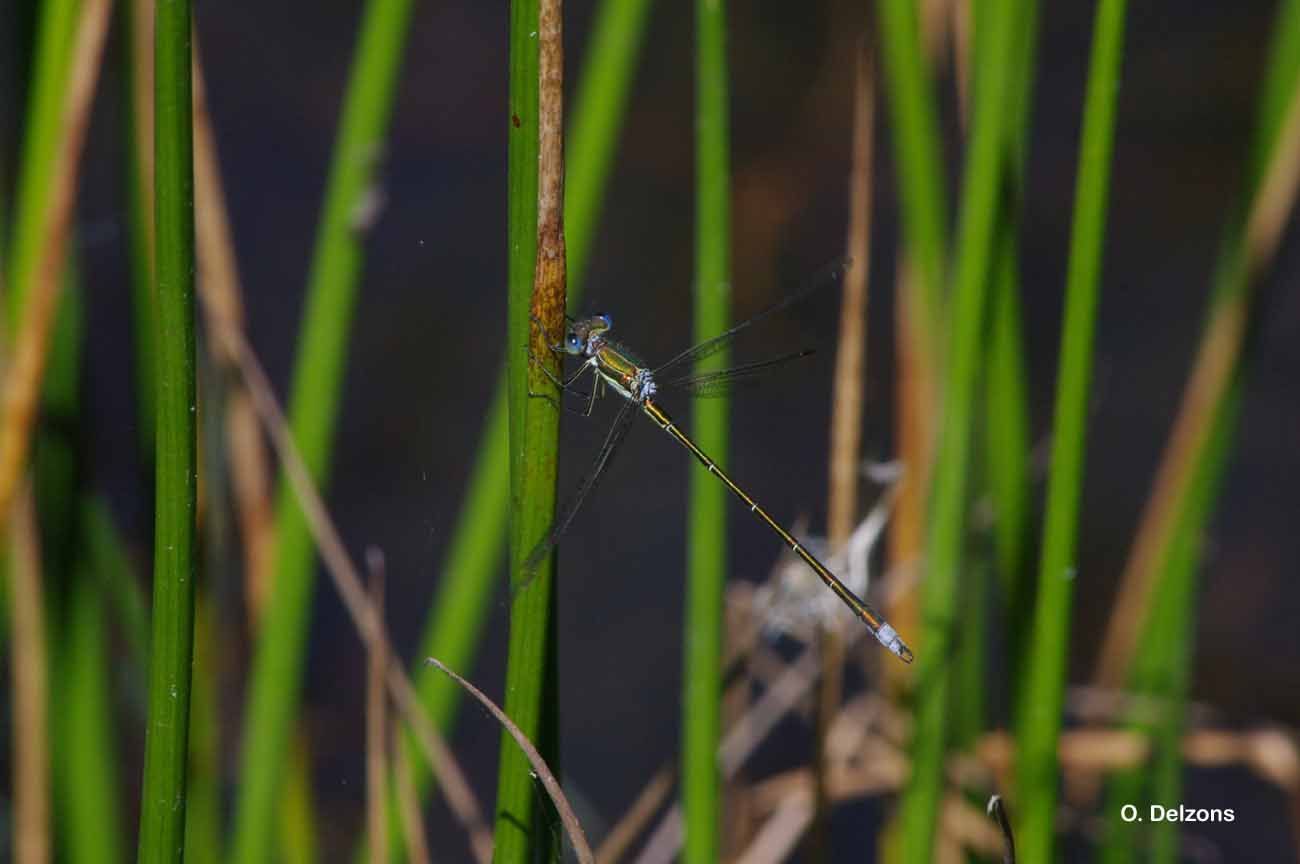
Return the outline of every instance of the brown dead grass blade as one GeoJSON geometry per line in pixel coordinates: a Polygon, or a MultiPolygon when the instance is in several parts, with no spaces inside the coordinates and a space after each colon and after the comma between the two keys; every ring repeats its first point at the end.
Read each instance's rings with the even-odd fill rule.
{"type": "Polygon", "coordinates": [[[423,751],[453,813],[465,829],[476,860],[487,864],[492,858],[492,839],[479,805],[458,762],[426,713],[403,667],[387,642],[380,615],[371,603],[357,571],[301,457],[264,371],[238,328],[222,327],[217,335],[228,343],[226,347],[235,359],[254,404],[301,507],[328,574],[363,642],[368,646],[378,639],[385,642],[387,686],[398,710],[423,751]]]}
{"type": "Polygon", "coordinates": [[[595,860],[582,827],[563,793],[559,783],[536,748],[506,714],[475,686],[433,657],[428,657],[425,662],[446,674],[484,706],[511,736],[523,752],[550,797],[575,849],[578,859],[583,864],[594,864],[595,860]]]}

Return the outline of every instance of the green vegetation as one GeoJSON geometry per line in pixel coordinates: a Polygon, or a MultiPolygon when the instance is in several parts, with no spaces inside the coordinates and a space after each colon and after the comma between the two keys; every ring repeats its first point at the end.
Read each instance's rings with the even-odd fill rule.
{"type": "Polygon", "coordinates": [[[1084,116],[1066,292],[1066,307],[1058,374],[1052,453],[1037,597],[1018,715],[1019,752],[1017,764],[1021,854],[1031,861],[1053,858],[1058,780],[1057,752],[1063,712],[1069,645],[1071,599],[1077,571],[1076,554],[1091,387],[1092,353],[1101,269],[1103,230],[1105,225],[1126,4],[1121,0],[1108,0],[1098,5],[1084,116]]]}
{"type": "MultiPolygon", "coordinates": [[[[4,296],[0,462],[21,453],[0,562],[1,636],[20,673],[9,690],[15,752],[29,753],[0,814],[20,860],[45,843],[56,861],[115,864],[136,844],[140,861],[332,860],[362,822],[323,819],[320,760],[362,758],[360,741],[322,743],[301,709],[318,553],[297,499],[282,477],[274,512],[274,581],[251,647],[232,646],[248,622],[238,589],[205,577],[234,570],[236,535],[228,529],[231,443],[220,402],[238,381],[195,376],[215,347],[195,331],[190,3],[118,4],[124,68],[100,74],[99,99],[125,108],[122,202],[102,228],[100,199],[62,196],[78,98],[90,52],[77,35],[101,0],[45,0],[17,10],[30,21],[30,64],[16,84],[23,118],[0,144],[0,275],[4,296]],[[137,538],[120,531],[104,494],[84,375],[108,344],[134,356],[134,405],[114,416],[140,443],[137,538]],[[133,342],[93,330],[100,250],[113,246],[130,270],[133,342]],[[39,410],[14,410],[19,370],[36,368],[39,410]],[[33,301],[53,297],[55,317],[30,325],[33,301]],[[138,837],[130,818],[144,743],[138,837]]],[[[1083,101],[1071,107],[1080,124],[1064,284],[1032,288],[1062,297],[1060,330],[1030,331],[1021,241],[1027,209],[1033,101],[1040,70],[1038,0],[987,0],[953,26],[907,0],[878,0],[867,31],[880,67],[891,182],[871,207],[897,223],[895,332],[897,447],[908,461],[915,553],[871,589],[917,654],[910,668],[872,646],[862,675],[844,675],[845,705],[823,704],[829,754],[848,719],[865,744],[850,764],[898,804],[881,846],[886,860],[928,861],[940,854],[951,809],[981,804],[990,790],[1006,795],[1021,861],[1059,857],[1070,680],[1081,639],[1070,630],[1075,594],[1100,582],[1076,563],[1089,545],[1085,479],[1113,456],[1097,453],[1095,355],[1108,246],[1113,153],[1124,144],[1126,2],[1097,0],[1083,101]],[[1029,345],[1051,348],[1057,365],[1031,371],[1029,345]],[[871,723],[849,713],[865,687],[875,700],[871,723]],[[1040,511],[1034,471],[1039,460],[1047,468],[1040,511]],[[1032,403],[1048,379],[1055,383],[1051,405],[1032,403]]],[[[650,0],[601,0],[573,62],[561,63],[551,0],[510,4],[508,101],[496,108],[506,151],[506,321],[481,362],[504,364],[483,415],[462,418],[481,433],[464,491],[438,486],[458,511],[451,533],[437,538],[432,600],[412,662],[416,698],[434,730],[453,732],[462,692],[422,661],[429,654],[467,676],[475,667],[496,596],[510,604],[504,680],[484,684],[561,777],[557,568],[578,551],[561,544],[530,571],[530,556],[555,522],[561,413],[552,379],[560,366],[542,333],[560,329],[593,261],[619,155],[642,158],[644,142],[619,149],[630,116],[639,132],[662,121],[637,115],[631,87],[650,31],[650,0]],[[569,111],[557,112],[561,67],[580,70],[569,111]]],[[[1264,305],[1260,288],[1293,212],[1300,136],[1300,0],[1281,0],[1204,315],[1203,331],[1114,602],[1091,683],[1137,697],[1149,710],[1080,717],[1088,732],[1134,733],[1149,755],[1105,770],[1096,848],[1105,862],[1179,860],[1180,826],[1124,823],[1119,804],[1182,799],[1203,551],[1227,473],[1264,305]]],[[[365,3],[323,192],[288,397],[291,432],[317,484],[329,487],[369,236],[393,119],[418,5],[405,0],[365,3]]],[[[730,726],[723,692],[772,694],[786,649],[748,654],[762,618],[728,633],[728,492],[713,476],[687,466],[685,583],[677,786],[661,771],[656,814],[679,817],[682,860],[711,863],[738,852],[785,801],[768,788],[734,809],[718,748],[730,726]]],[[[732,172],[731,118],[752,63],[753,14],[697,0],[693,27],[693,97],[644,106],[690,105],[678,118],[682,165],[693,115],[694,337],[703,341],[731,324],[732,255],[747,251],[750,212],[784,206],[744,140],[732,172]]],[[[495,861],[555,860],[562,852],[553,814],[516,742],[503,734],[496,780],[471,778],[493,824],[495,861]]],[[[690,415],[691,435],[723,466],[730,460],[730,401],[701,400],[690,415]]],[[[429,762],[407,725],[394,741],[419,803],[438,808],[429,762]]],[[[820,819],[854,783],[828,755],[816,791],[820,819]]],[[[402,798],[388,794],[390,861],[408,858],[402,798]]],[[[817,93],[837,83],[838,54],[818,60],[817,93]]],[[[725,368],[731,358],[719,351],[696,371],[725,368]]],[[[829,117],[814,97],[800,117],[829,117]]],[[[684,583],[679,572],[663,573],[664,591],[684,583]]],[[[666,656],[678,624],[662,627],[666,656]]]]}
{"type": "Polygon", "coordinates": [[[139,839],[139,860],[149,862],[180,861],[183,856],[187,794],[188,741],[195,616],[197,457],[191,63],[191,10],[188,1],[160,5],[156,18],[155,113],[155,183],[157,400],[154,582],[150,650],[149,702],[139,839]]]}
{"type": "MultiPolygon", "coordinates": [[[[310,470],[320,483],[327,481],[362,258],[364,227],[356,222],[366,202],[387,131],[410,16],[411,0],[373,0],[366,4],[341,119],[312,262],[290,400],[290,423],[294,438],[310,470]]],[[[280,789],[288,765],[289,743],[301,687],[316,558],[305,520],[288,484],[281,482],[276,508],[277,540],[273,582],[252,673],[244,730],[241,778],[234,830],[234,858],[244,864],[271,861],[280,789]]]]}
{"type": "MultiPolygon", "coordinates": [[[[689,474],[682,719],[682,795],[685,814],[685,861],[696,864],[721,860],[721,814],[720,778],[716,755],[721,737],[721,716],[724,591],[728,573],[727,536],[728,492],[714,477],[693,467],[689,474]]],[[[696,158],[694,329],[696,343],[724,331],[730,325],[731,213],[729,73],[726,46],[726,6],[711,0],[696,0],[695,138],[696,158]]],[[[729,399],[712,399],[697,401],[692,419],[698,445],[720,464],[726,464],[729,438],[729,399]]],[[[726,368],[729,352],[723,351],[696,363],[699,371],[726,368]]]]}

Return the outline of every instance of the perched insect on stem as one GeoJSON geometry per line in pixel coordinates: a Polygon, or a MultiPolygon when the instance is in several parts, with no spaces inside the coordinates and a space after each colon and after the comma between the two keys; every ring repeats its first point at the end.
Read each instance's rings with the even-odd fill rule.
{"type": "Polygon", "coordinates": [[[718,395],[736,382],[813,352],[803,351],[726,370],[693,374],[661,381],[664,373],[714,354],[755,323],[784,310],[820,288],[838,282],[849,262],[843,260],[825,269],[794,294],[719,335],[686,350],[654,369],[641,364],[629,351],[610,338],[614,320],[606,314],[571,320],[561,341],[554,342],[546,335],[551,350],[581,359],[581,366],[566,378],[556,378],[539,364],[557,387],[571,391],[582,377],[590,375],[592,384],[585,413],[589,415],[596,399],[609,387],[624,400],[585,479],[557,519],[551,531],[531,552],[524,566],[528,572],[535,571],[573,521],[581,505],[594,488],[640,411],[694,456],[740,500],[754,516],[780,538],[865,625],[881,644],[906,662],[913,661],[913,653],[883,617],[842,582],[791,533],[776,521],[687,435],[654,398],[663,390],[680,390],[699,396],[718,395]]]}

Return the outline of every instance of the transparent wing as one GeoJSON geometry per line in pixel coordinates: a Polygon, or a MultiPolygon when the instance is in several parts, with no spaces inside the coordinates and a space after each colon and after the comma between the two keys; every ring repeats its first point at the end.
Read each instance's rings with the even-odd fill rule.
{"type": "Polygon", "coordinates": [[[593,490],[604,473],[613,455],[627,435],[639,406],[635,401],[625,400],[613,422],[590,470],[574,495],[566,504],[547,536],[536,545],[525,562],[525,573],[530,574],[534,573],[571,524],[585,500],[593,490]]]}
{"type": "Polygon", "coordinates": [[[659,385],[665,389],[686,392],[697,398],[707,398],[727,395],[738,387],[754,383],[758,377],[770,370],[816,353],[812,348],[800,351],[762,361],[753,362],[723,370],[692,374],[665,382],[659,385]]]}
{"type": "Polygon", "coordinates": [[[753,325],[795,305],[821,289],[840,282],[853,260],[846,257],[837,260],[824,267],[805,282],[789,296],[720,334],[678,354],[654,370],[657,375],[666,370],[710,356],[725,347],[741,333],[753,325]]]}

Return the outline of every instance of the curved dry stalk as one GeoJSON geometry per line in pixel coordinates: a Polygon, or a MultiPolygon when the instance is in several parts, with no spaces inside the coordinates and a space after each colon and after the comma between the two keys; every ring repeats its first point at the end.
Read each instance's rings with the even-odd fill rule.
{"type": "Polygon", "coordinates": [[[247,342],[238,330],[224,325],[217,334],[235,359],[257,411],[283,465],[289,483],[297,497],[318,550],[335,587],[362,641],[369,645],[382,640],[389,658],[386,670],[387,685],[397,707],[425,755],[442,788],[450,808],[467,833],[476,859],[484,864],[492,858],[492,838],[470,786],[448,746],[426,714],[405,671],[388,644],[381,617],[370,602],[356,568],[352,562],[303,461],[266,376],[247,342]]]}
{"type": "Polygon", "coordinates": [[[447,667],[435,658],[429,657],[425,662],[443,672],[480,702],[506,730],[522,750],[551,799],[575,849],[578,859],[583,864],[594,864],[595,859],[587,841],[585,833],[564,794],[559,783],[536,748],[506,714],[481,691],[468,681],[447,667]]]}
{"type": "MultiPolygon", "coordinates": [[[[195,209],[195,226],[199,275],[197,286],[218,367],[234,371],[235,359],[225,348],[226,342],[214,335],[221,326],[244,330],[245,316],[239,274],[222,185],[213,129],[207,102],[201,58],[196,37],[193,64],[193,94],[195,209]]],[[[275,525],[267,456],[254,409],[244,388],[237,386],[228,391],[225,408],[227,446],[230,463],[234,502],[243,543],[245,583],[250,615],[255,625],[269,591],[275,525]]]]}

